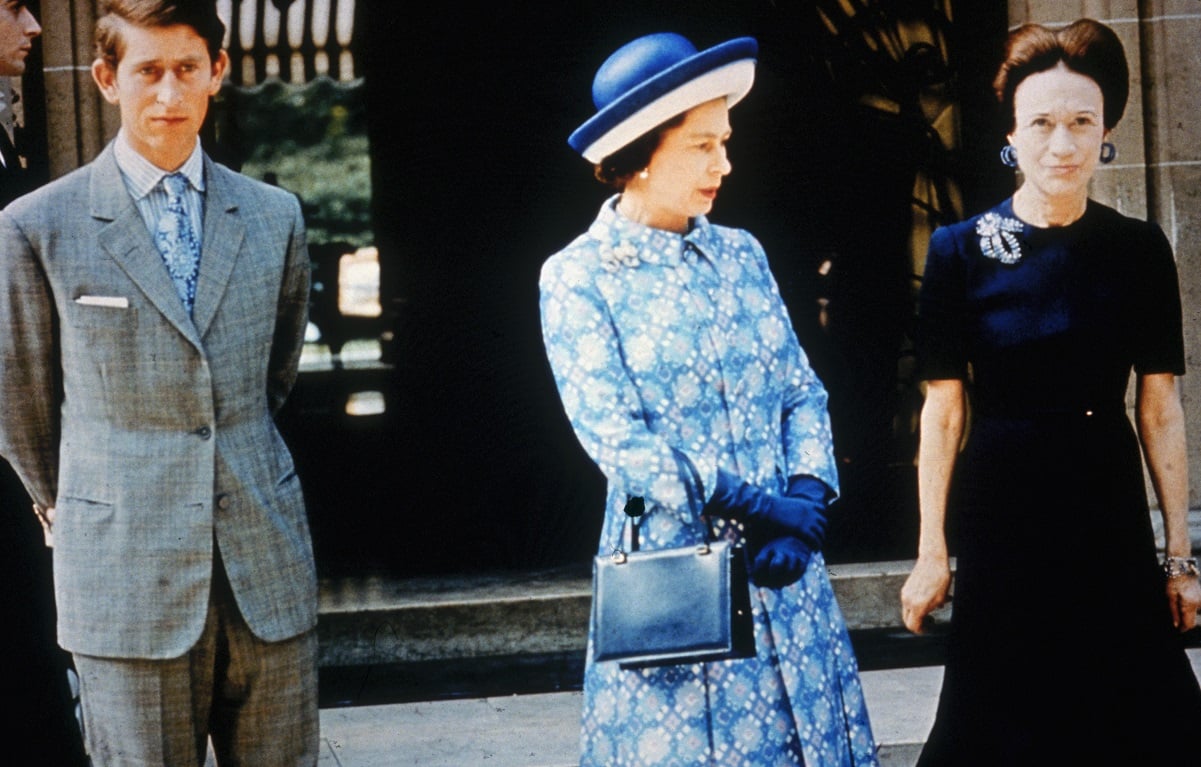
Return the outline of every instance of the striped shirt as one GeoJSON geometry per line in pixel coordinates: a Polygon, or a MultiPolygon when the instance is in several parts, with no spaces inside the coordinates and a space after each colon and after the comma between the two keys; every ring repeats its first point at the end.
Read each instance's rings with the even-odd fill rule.
{"type": "Polygon", "coordinates": [[[136,151],[129,143],[121,130],[114,143],[114,152],[116,161],[127,189],[131,195],[152,237],[157,229],[158,222],[167,209],[168,195],[161,182],[164,177],[173,173],[182,173],[189,181],[184,203],[198,242],[202,247],[204,191],[203,154],[198,137],[194,150],[186,162],[176,171],[166,171],[156,166],[136,151]]]}

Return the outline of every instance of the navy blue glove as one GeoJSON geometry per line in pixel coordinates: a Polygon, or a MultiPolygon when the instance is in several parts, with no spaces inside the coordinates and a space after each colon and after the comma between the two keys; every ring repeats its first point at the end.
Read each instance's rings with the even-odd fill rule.
{"type": "Polygon", "coordinates": [[[809,542],[814,550],[823,550],[828,526],[828,507],[836,494],[825,482],[810,475],[795,475],[790,478],[785,496],[811,504],[811,514],[815,517],[811,526],[815,529],[811,539],[802,536],[803,540],[809,542]]]}
{"type": "Polygon", "coordinates": [[[833,500],[835,493],[825,482],[811,475],[795,475],[789,478],[788,488],[785,493],[788,497],[806,499],[825,507],[833,500]]]}
{"type": "Polygon", "coordinates": [[[772,496],[727,471],[719,469],[715,491],[703,510],[706,515],[742,521],[762,539],[770,540],[784,535],[799,538],[807,544],[810,550],[820,550],[824,544],[827,525],[826,502],[831,494],[828,487],[818,479],[805,475],[790,479],[789,496],[772,496]]]}
{"type": "Polygon", "coordinates": [[[750,569],[751,580],[758,586],[772,588],[780,588],[794,583],[802,577],[808,565],[813,552],[804,542],[794,537],[786,536],[767,541],[754,556],[750,569]]]}

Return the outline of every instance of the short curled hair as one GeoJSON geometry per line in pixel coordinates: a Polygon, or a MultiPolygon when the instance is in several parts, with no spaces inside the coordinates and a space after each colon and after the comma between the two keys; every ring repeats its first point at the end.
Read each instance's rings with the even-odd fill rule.
{"type": "Polygon", "coordinates": [[[649,164],[651,158],[660,145],[664,132],[683,123],[687,113],[683,112],[665,121],[601,160],[594,167],[594,176],[600,182],[619,191],[623,190],[628,182],[649,164]]]}
{"type": "Polygon", "coordinates": [[[1055,68],[1061,62],[1071,71],[1090,78],[1099,85],[1103,98],[1103,122],[1106,130],[1111,130],[1122,117],[1129,95],[1129,70],[1122,43],[1111,28],[1092,19],[1084,18],[1056,30],[1037,24],[1027,23],[1013,31],[1008,38],[1005,57],[993,82],[994,91],[1005,117],[1014,126],[1014,95],[1019,84],[1028,76],[1055,68]]]}
{"type": "Polygon", "coordinates": [[[211,61],[215,62],[219,56],[224,41],[225,26],[217,12],[215,0],[106,0],[101,6],[101,14],[96,25],[94,40],[95,54],[115,70],[124,52],[125,47],[121,28],[123,22],[141,27],[165,27],[179,24],[190,27],[205,41],[211,61]]]}

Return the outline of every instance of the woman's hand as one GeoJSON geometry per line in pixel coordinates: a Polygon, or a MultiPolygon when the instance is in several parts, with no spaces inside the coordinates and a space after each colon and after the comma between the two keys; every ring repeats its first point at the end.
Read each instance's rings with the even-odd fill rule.
{"type": "Polygon", "coordinates": [[[915,634],[923,634],[925,618],[934,610],[947,603],[951,579],[949,562],[946,558],[928,557],[919,557],[914,566],[901,591],[902,616],[905,626],[915,634]]]}
{"type": "Polygon", "coordinates": [[[752,581],[758,586],[772,588],[782,588],[796,582],[804,575],[813,552],[807,544],[795,537],[785,536],[767,542],[754,557],[750,574],[752,581]]]}
{"type": "Polygon", "coordinates": [[[1195,576],[1178,576],[1167,579],[1166,588],[1173,620],[1173,625],[1183,632],[1191,629],[1197,624],[1197,613],[1201,606],[1201,584],[1195,576]]]}
{"type": "Polygon", "coordinates": [[[801,539],[811,551],[821,549],[824,545],[827,526],[826,505],[832,493],[824,483],[814,478],[808,478],[811,485],[796,477],[789,491],[797,495],[774,496],[723,469],[718,469],[715,489],[702,514],[746,522],[748,530],[763,539],[792,536],[801,539]]]}

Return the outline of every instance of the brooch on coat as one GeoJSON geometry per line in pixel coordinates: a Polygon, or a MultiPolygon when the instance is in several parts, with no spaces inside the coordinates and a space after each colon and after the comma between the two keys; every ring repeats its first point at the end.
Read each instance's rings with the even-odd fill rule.
{"type": "Polygon", "coordinates": [[[1023,224],[1016,219],[1001,216],[993,212],[988,212],[977,220],[975,231],[979,237],[980,248],[984,256],[1008,264],[1016,264],[1022,258],[1021,243],[1017,235],[1023,231],[1023,224]]]}
{"type": "Polygon", "coordinates": [[[626,241],[610,247],[602,247],[599,253],[602,267],[610,273],[616,273],[622,266],[635,267],[640,263],[638,249],[633,243],[626,241]]]}

